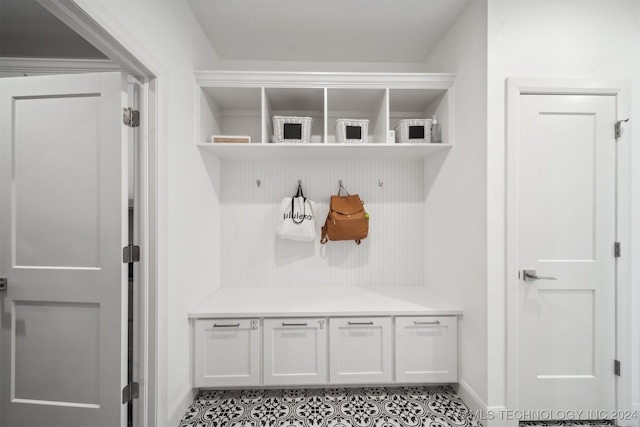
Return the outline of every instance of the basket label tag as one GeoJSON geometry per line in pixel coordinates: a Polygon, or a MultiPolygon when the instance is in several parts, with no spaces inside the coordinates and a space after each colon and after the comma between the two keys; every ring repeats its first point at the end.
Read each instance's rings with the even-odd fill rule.
{"type": "Polygon", "coordinates": [[[301,139],[302,137],[302,126],[301,124],[291,123],[285,123],[284,126],[284,139],[301,139]]]}
{"type": "Polygon", "coordinates": [[[355,139],[359,140],[362,139],[362,127],[360,126],[351,126],[347,125],[346,128],[346,139],[355,139]]]}
{"type": "Polygon", "coordinates": [[[409,126],[409,139],[424,139],[425,137],[425,126],[409,126]]]}

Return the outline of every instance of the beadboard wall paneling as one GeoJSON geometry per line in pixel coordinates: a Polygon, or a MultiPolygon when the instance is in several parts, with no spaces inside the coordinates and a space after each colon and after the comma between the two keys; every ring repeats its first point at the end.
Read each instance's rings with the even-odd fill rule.
{"type": "Polygon", "coordinates": [[[226,161],[221,163],[221,246],[222,250],[221,287],[253,287],[418,286],[423,285],[423,220],[424,216],[423,179],[423,163],[419,161],[327,160],[320,159],[292,161],[226,161]],[[359,194],[370,217],[369,237],[359,246],[352,241],[319,243],[321,230],[328,212],[330,196],[338,191],[338,180],[342,180],[345,187],[351,194],[359,194]],[[279,239],[275,233],[282,199],[295,193],[300,178],[305,196],[315,202],[315,219],[318,238],[313,242],[301,242],[279,239]]]}

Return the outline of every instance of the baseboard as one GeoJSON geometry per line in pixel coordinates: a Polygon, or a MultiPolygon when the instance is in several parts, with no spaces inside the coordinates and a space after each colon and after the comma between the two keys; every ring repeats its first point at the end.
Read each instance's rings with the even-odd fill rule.
{"type": "Polygon", "coordinates": [[[510,415],[505,406],[496,406],[492,407],[487,407],[487,416],[486,427],[518,427],[519,423],[517,419],[510,415]]]}
{"type": "Polygon", "coordinates": [[[182,418],[186,413],[188,408],[192,405],[195,398],[199,389],[187,387],[184,391],[181,396],[176,403],[169,413],[168,422],[168,426],[178,426],[182,418]]]}
{"type": "Polygon", "coordinates": [[[482,418],[486,418],[487,406],[472,388],[462,380],[454,388],[457,394],[467,406],[471,412],[475,414],[478,419],[482,418]]]}
{"type": "Polygon", "coordinates": [[[505,406],[498,406],[488,407],[473,389],[462,380],[454,387],[456,392],[469,409],[474,418],[478,420],[483,427],[518,427],[518,422],[509,417],[505,406]]]}

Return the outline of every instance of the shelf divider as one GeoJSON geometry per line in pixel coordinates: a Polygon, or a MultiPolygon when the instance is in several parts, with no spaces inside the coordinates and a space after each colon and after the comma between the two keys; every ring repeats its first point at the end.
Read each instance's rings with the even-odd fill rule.
{"type": "Polygon", "coordinates": [[[327,142],[328,144],[328,88],[325,87],[323,90],[324,102],[323,112],[324,118],[324,131],[323,138],[322,142],[326,144],[327,142]]]}

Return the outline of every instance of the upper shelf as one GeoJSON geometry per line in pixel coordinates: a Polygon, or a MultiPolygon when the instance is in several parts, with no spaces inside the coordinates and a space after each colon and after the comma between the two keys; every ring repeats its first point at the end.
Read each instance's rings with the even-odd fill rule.
{"type": "Polygon", "coordinates": [[[382,160],[386,159],[413,160],[423,159],[436,153],[446,151],[451,148],[451,144],[321,144],[252,144],[242,143],[238,144],[228,143],[219,144],[207,143],[202,143],[197,146],[205,152],[209,152],[221,159],[252,160],[308,159],[359,159],[382,160]]]}
{"type": "Polygon", "coordinates": [[[338,158],[395,159],[420,159],[450,148],[453,144],[453,98],[452,91],[455,74],[401,73],[318,73],[202,71],[195,73],[196,82],[200,89],[198,147],[222,159],[338,158]],[[402,119],[430,119],[434,114],[437,118],[442,130],[443,144],[395,144],[389,134],[402,119]],[[300,116],[311,117],[310,144],[272,144],[273,127],[272,116],[300,116]],[[368,144],[337,144],[335,124],[340,119],[368,119],[368,144]],[[211,135],[245,135],[251,137],[251,144],[209,144],[211,135]]]}

